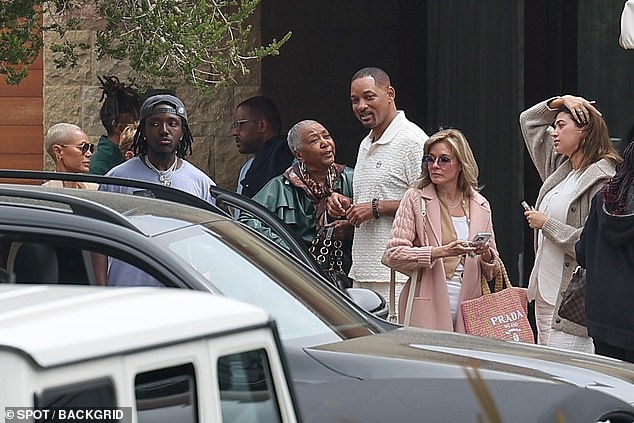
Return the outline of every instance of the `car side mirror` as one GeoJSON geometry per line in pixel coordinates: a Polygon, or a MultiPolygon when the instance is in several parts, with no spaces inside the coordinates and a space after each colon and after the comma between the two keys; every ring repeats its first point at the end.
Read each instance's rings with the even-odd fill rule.
{"type": "Polygon", "coordinates": [[[374,291],[364,288],[348,288],[344,291],[352,300],[356,304],[367,311],[382,319],[387,319],[388,313],[388,309],[386,301],[381,295],[374,291]]]}

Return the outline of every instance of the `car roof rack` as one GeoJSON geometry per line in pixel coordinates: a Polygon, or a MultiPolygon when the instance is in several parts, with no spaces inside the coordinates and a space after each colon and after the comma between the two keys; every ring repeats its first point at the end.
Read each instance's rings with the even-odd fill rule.
{"type": "Polygon", "coordinates": [[[45,191],[27,190],[15,188],[0,187],[0,196],[7,196],[20,198],[24,198],[62,203],[70,207],[74,214],[82,216],[101,220],[131,229],[138,232],[138,228],[134,225],[124,216],[120,213],[104,205],[85,199],[76,197],[61,193],[45,191]]]}
{"type": "Polygon", "coordinates": [[[154,183],[132,179],[97,175],[75,173],[28,170],[0,169],[0,179],[11,179],[14,184],[16,180],[55,180],[81,182],[90,182],[99,184],[123,186],[142,189],[152,192],[154,198],[170,201],[203,209],[227,216],[229,216],[225,211],[201,198],[184,191],[154,183]]]}

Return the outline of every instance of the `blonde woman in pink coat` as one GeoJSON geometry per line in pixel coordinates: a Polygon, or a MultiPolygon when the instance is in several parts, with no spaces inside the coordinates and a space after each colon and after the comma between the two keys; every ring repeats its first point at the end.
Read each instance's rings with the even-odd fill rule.
{"type": "MultiPolygon", "coordinates": [[[[488,202],[478,191],[478,167],[467,140],[459,130],[447,129],[439,132],[430,137],[425,144],[421,178],[405,194],[397,211],[387,247],[389,266],[409,272],[420,267],[419,279],[413,305],[410,324],[419,327],[465,333],[465,329],[460,306],[461,301],[481,296],[481,274],[489,280],[495,277],[499,270],[490,206],[488,202]],[[475,235],[485,231],[494,235],[486,242],[477,244],[472,241],[475,235]],[[425,203],[426,214],[424,218],[421,208],[421,197],[425,203]]],[[[399,321],[403,321],[404,311],[410,285],[409,280],[401,292],[399,300],[399,321]]]]}

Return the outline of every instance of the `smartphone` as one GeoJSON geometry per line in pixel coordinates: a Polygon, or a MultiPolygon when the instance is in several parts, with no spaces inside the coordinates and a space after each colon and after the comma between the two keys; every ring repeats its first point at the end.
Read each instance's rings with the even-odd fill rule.
{"type": "Polygon", "coordinates": [[[476,234],[473,239],[473,243],[478,244],[485,244],[492,237],[492,233],[482,232],[476,234]]]}
{"type": "Polygon", "coordinates": [[[522,201],[521,205],[523,206],[524,210],[528,211],[530,210],[534,210],[532,206],[529,205],[526,201],[522,201]]]}

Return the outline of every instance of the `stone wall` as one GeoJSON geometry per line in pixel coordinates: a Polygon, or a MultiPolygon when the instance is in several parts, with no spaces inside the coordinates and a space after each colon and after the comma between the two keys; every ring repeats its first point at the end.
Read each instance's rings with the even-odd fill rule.
{"type": "MultiPolygon", "coordinates": [[[[176,95],[184,101],[188,113],[190,126],[194,136],[193,155],[186,158],[205,172],[220,186],[231,190],[235,189],[240,167],[249,157],[239,154],[231,135],[231,124],[233,111],[240,102],[251,96],[261,94],[261,67],[257,60],[250,64],[250,73],[239,78],[236,85],[220,89],[213,95],[202,95],[192,87],[184,86],[176,88],[176,95]]],[[[79,125],[88,135],[91,141],[96,143],[105,130],[100,122],[99,115],[101,92],[98,76],[115,75],[122,81],[130,81],[135,75],[126,63],[118,62],[109,59],[97,60],[95,50],[81,51],[76,68],[56,69],[50,49],[51,44],[58,36],[53,33],[45,33],[43,102],[44,106],[43,122],[45,131],[51,126],[60,122],[67,122],[79,125]]],[[[94,44],[96,36],[95,30],[70,31],[67,35],[72,41],[94,44]]],[[[260,13],[259,8],[252,18],[254,42],[260,43],[260,13]]],[[[53,170],[55,166],[44,151],[46,170],[53,170]]]]}

